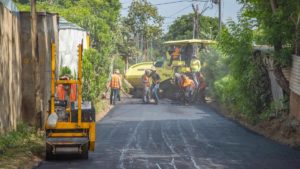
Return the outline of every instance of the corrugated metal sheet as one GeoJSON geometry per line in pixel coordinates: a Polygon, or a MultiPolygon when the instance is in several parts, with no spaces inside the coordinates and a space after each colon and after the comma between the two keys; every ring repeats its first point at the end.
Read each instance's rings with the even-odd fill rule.
{"type": "Polygon", "coordinates": [[[66,66],[70,68],[72,72],[72,73],[76,73],[73,75],[76,76],[77,72],[78,62],[78,58],[77,54],[78,50],[78,45],[83,42],[83,49],[88,49],[88,45],[89,43],[87,38],[88,36],[88,32],[82,28],[73,23],[70,22],[61,17],[59,19],[59,67],[63,67],[66,66]]]}
{"type": "Polygon", "coordinates": [[[13,14],[18,15],[19,10],[18,9],[15,4],[14,4],[12,0],[0,0],[0,4],[1,3],[9,10],[13,12],[13,14]]]}
{"type": "Polygon", "coordinates": [[[290,68],[284,68],[283,67],[282,72],[285,78],[289,81],[290,81],[290,78],[291,72],[290,68]]]}
{"type": "Polygon", "coordinates": [[[293,62],[291,71],[290,84],[290,89],[295,93],[298,95],[300,95],[300,56],[293,55],[293,62]]]}
{"type": "Polygon", "coordinates": [[[67,29],[78,30],[85,31],[84,29],[75,24],[68,21],[64,18],[63,17],[59,17],[59,30],[67,29]]]}

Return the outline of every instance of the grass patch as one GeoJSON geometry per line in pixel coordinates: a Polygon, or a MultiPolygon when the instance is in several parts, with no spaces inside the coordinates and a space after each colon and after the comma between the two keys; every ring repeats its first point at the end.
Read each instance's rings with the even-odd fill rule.
{"type": "Polygon", "coordinates": [[[19,124],[16,130],[14,131],[9,132],[1,136],[0,137],[0,164],[1,164],[0,168],[18,168],[22,166],[21,168],[28,168],[23,165],[30,165],[33,161],[34,156],[41,156],[43,151],[44,151],[44,136],[42,132],[37,132],[34,128],[29,126],[25,124],[19,124]]]}

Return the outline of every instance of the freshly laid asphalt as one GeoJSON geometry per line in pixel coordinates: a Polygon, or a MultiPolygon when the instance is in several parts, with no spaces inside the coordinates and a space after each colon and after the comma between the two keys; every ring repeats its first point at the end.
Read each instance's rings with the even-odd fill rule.
{"type": "Polygon", "coordinates": [[[81,169],[85,168],[106,169],[300,169],[300,151],[295,150],[287,146],[279,144],[255,133],[248,130],[236,123],[220,115],[206,105],[190,106],[185,106],[174,104],[167,100],[163,100],[161,104],[157,105],[149,105],[141,104],[141,100],[131,99],[127,100],[117,104],[109,113],[105,118],[97,123],[97,135],[96,148],[95,152],[90,153],[90,158],[87,160],[83,160],[66,155],[62,158],[52,161],[43,161],[39,168],[44,169],[81,169]]]}

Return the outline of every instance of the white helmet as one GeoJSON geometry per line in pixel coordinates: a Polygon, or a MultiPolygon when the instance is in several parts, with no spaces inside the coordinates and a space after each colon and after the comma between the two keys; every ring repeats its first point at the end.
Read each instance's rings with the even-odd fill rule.
{"type": "Polygon", "coordinates": [[[115,69],[114,72],[114,73],[119,74],[120,73],[119,69],[115,69]]]}

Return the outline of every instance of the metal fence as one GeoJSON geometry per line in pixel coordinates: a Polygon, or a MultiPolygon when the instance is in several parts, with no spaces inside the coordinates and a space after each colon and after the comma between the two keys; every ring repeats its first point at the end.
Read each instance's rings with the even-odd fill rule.
{"type": "Polygon", "coordinates": [[[12,0],[0,0],[0,4],[1,3],[8,9],[16,15],[18,15],[19,11],[17,7],[13,2],[12,0]]]}

